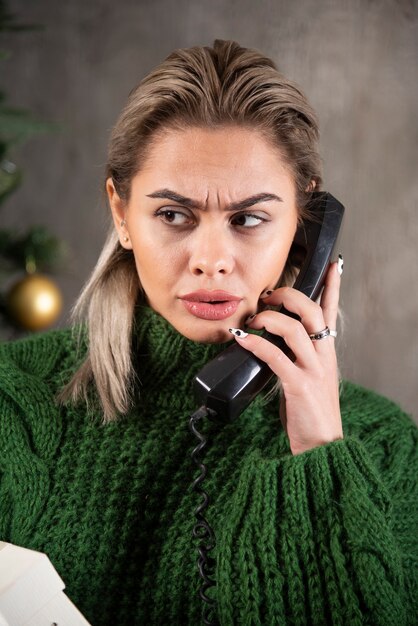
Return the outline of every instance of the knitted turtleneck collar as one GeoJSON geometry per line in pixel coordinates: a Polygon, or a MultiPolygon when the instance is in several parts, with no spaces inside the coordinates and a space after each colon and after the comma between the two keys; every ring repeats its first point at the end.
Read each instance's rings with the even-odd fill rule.
{"type": "Polygon", "coordinates": [[[161,386],[171,384],[178,378],[178,382],[182,381],[182,385],[190,383],[193,377],[204,364],[231,343],[213,344],[206,344],[193,341],[183,336],[166,320],[147,305],[140,305],[136,307],[133,346],[135,367],[140,381],[152,379],[152,386],[161,386]]]}

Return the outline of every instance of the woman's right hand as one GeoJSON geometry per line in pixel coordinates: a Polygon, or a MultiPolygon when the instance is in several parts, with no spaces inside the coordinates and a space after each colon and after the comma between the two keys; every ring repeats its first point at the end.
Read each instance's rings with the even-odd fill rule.
{"type": "Polygon", "coordinates": [[[288,436],[292,454],[298,454],[315,447],[343,438],[342,424],[339,402],[339,379],[334,337],[329,335],[320,340],[313,340],[308,336],[325,328],[336,329],[340,285],[341,279],[337,263],[332,263],[328,271],[320,304],[315,303],[299,291],[289,287],[278,288],[262,297],[264,304],[277,306],[282,305],[289,311],[296,313],[300,318],[300,322],[278,311],[268,310],[262,311],[249,321],[248,326],[253,329],[264,329],[283,338],[296,357],[293,361],[279,348],[265,338],[252,334],[236,336],[237,343],[268,364],[271,370],[280,378],[283,391],[280,414],[283,424],[288,436]]]}

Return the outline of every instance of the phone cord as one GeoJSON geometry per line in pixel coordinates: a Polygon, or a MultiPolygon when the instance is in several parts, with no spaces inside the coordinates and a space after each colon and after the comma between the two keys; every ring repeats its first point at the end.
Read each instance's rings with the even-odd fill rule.
{"type": "Polygon", "coordinates": [[[203,602],[202,613],[203,623],[207,626],[218,626],[218,622],[216,616],[216,605],[215,600],[207,595],[207,590],[216,584],[213,577],[213,572],[215,560],[207,553],[215,548],[215,538],[213,530],[207,521],[203,513],[209,504],[209,495],[202,489],[201,485],[207,473],[207,469],[201,458],[201,454],[207,443],[207,439],[202,433],[197,430],[196,425],[199,421],[211,415],[215,415],[215,412],[202,405],[196,412],[191,415],[189,422],[189,427],[192,433],[198,438],[200,442],[193,450],[191,454],[192,459],[201,471],[192,484],[192,488],[198,495],[202,496],[202,501],[195,510],[194,513],[197,520],[193,529],[193,537],[199,539],[198,550],[199,556],[197,562],[199,572],[202,582],[199,591],[199,595],[203,602]]]}

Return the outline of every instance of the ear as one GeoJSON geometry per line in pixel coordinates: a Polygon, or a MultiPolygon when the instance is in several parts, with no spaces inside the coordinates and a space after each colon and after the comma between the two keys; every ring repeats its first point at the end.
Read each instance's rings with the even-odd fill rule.
{"type": "Polygon", "coordinates": [[[114,185],[112,178],[108,178],[106,182],[106,190],[108,197],[114,223],[119,239],[121,246],[126,249],[132,249],[132,245],[129,236],[128,225],[126,221],[126,204],[119,196],[114,185]]]}
{"type": "Polygon", "coordinates": [[[306,189],[304,190],[307,192],[312,192],[315,190],[317,183],[315,179],[311,179],[306,189]]]}

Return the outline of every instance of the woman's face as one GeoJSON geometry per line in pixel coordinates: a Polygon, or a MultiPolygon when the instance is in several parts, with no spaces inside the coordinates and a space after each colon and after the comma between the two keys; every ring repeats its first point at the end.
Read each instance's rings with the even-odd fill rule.
{"type": "Polygon", "coordinates": [[[193,128],[182,131],[169,131],[155,139],[141,170],[133,177],[129,202],[124,204],[116,193],[111,178],[106,183],[116,227],[123,247],[133,250],[138,276],[150,306],[182,334],[192,340],[203,342],[224,342],[231,338],[227,328],[242,327],[246,318],[257,311],[261,293],[275,287],[282,273],[297,226],[296,190],[292,176],[281,157],[257,131],[234,127],[214,130],[193,128]]]}

